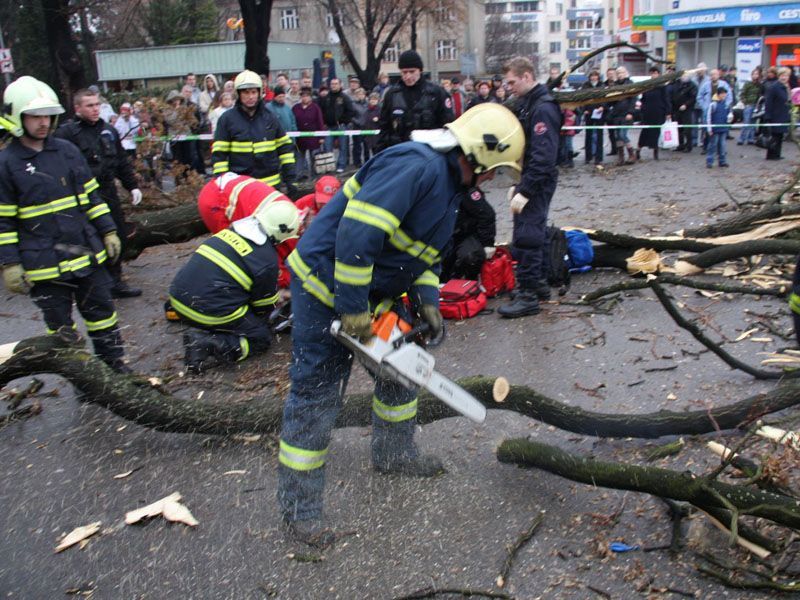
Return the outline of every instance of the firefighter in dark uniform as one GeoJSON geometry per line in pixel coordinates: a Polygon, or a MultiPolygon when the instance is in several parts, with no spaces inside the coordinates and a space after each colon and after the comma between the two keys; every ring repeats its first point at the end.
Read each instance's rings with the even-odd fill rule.
{"type": "Polygon", "coordinates": [[[495,255],[496,213],[487,200],[483,191],[476,187],[470,190],[465,196],[460,206],[453,236],[442,260],[442,282],[454,278],[478,280],[484,261],[495,255]]]}
{"type": "Polygon", "coordinates": [[[556,189],[558,172],[556,165],[561,124],[561,111],[545,85],[537,82],[534,65],[527,58],[513,58],[505,67],[506,82],[518,100],[516,105],[518,118],[522,124],[526,138],[526,146],[520,183],[509,190],[510,207],[513,217],[512,255],[518,261],[516,275],[519,288],[511,302],[499,308],[497,313],[506,318],[513,318],[536,314],[540,311],[539,301],[550,299],[550,288],[547,281],[546,244],[545,229],[550,203],[556,189]]]}
{"type": "MultiPolygon", "coordinates": [[[[332,320],[341,318],[342,331],[365,341],[372,337],[372,318],[377,306],[390,304],[406,293],[414,311],[434,335],[442,329],[438,290],[441,251],[452,236],[458,209],[466,190],[494,177],[495,169],[507,167],[517,173],[524,148],[524,136],[519,122],[508,109],[496,104],[483,104],[466,112],[444,130],[414,132],[413,140],[423,133],[427,140],[401,143],[371,158],[334,196],[313,221],[286,262],[292,272],[291,288],[293,309],[291,387],[284,409],[280,439],[278,500],[290,536],[309,545],[324,546],[334,542],[336,535],[321,521],[328,445],[354,356],[329,333],[332,320]]],[[[417,395],[390,379],[378,376],[372,402],[372,464],[379,473],[430,478],[444,471],[441,460],[433,455],[420,455],[414,441],[417,395]]]]}
{"type": "Polygon", "coordinates": [[[251,176],[275,188],[284,182],[287,195],[295,198],[295,163],[294,144],[262,100],[262,81],[259,75],[246,69],[235,77],[234,86],[238,97],[234,107],[219,118],[212,147],[213,175],[219,175],[228,172],[251,176]]]}
{"type": "MultiPolygon", "coordinates": [[[[85,89],[77,91],[74,97],[75,119],[60,126],[55,135],[71,142],[79,148],[89,165],[99,186],[99,195],[109,208],[121,240],[124,252],[128,228],[114,179],[119,178],[124,188],[131,193],[131,202],[134,207],[141,202],[142,196],[128,155],[122,148],[118,133],[115,128],[100,118],[100,100],[97,94],[85,89]]],[[[111,292],[114,298],[127,298],[141,295],[141,290],[129,286],[122,278],[121,260],[106,266],[114,281],[111,292]]]]}
{"type": "Polygon", "coordinates": [[[402,80],[388,88],[383,99],[379,123],[380,132],[376,145],[376,152],[408,140],[412,131],[419,129],[438,129],[455,119],[451,98],[442,87],[422,78],[423,63],[419,54],[411,49],[402,53],[398,63],[402,80]]]}
{"type": "Polygon", "coordinates": [[[190,373],[202,373],[212,356],[219,362],[235,362],[268,349],[272,338],[267,318],[280,298],[277,290],[278,270],[278,255],[274,246],[285,240],[296,237],[300,226],[299,211],[290,200],[273,200],[258,208],[252,216],[237,220],[204,242],[176,275],[170,287],[170,304],[183,321],[192,326],[184,335],[185,361],[190,373]]]}
{"type": "Polygon", "coordinates": [[[73,337],[76,327],[71,317],[73,301],[77,304],[98,357],[118,372],[131,372],[123,361],[123,347],[111,293],[112,279],[102,265],[119,259],[121,247],[109,209],[97,192],[98,185],[80,151],[72,143],[51,136],[56,116],[64,112],[51,88],[32,77],[22,76],[7,87],[3,99],[3,115],[0,122],[15,138],[0,154],[0,258],[5,286],[10,292],[30,294],[37,306],[42,310],[48,333],[57,333],[73,337]]]}

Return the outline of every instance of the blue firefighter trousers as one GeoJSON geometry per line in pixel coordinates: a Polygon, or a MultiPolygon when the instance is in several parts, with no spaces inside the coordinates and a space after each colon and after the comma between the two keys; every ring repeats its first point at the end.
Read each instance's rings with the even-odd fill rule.
{"type": "MultiPolygon", "coordinates": [[[[290,284],[293,314],[292,339],[291,388],[284,409],[279,455],[277,496],[282,517],[286,522],[319,519],[322,514],[326,461],[331,433],[342,405],[343,396],[352,364],[352,354],[330,335],[330,325],[336,316],[335,312],[304,290],[300,281],[293,276],[290,284]]],[[[375,466],[386,468],[399,461],[416,458],[417,450],[413,440],[417,404],[416,393],[406,389],[395,382],[378,377],[372,401],[372,461],[375,466]]]]}
{"type": "Polygon", "coordinates": [[[516,275],[520,289],[534,290],[538,288],[547,278],[547,264],[545,260],[546,250],[546,239],[545,230],[550,203],[556,187],[556,181],[553,180],[538,187],[521,212],[513,216],[512,255],[518,261],[516,275]]]}

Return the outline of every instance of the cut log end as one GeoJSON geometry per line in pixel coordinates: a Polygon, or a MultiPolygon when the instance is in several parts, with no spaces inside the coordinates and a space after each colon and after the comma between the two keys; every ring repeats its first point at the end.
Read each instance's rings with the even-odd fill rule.
{"type": "Polygon", "coordinates": [[[494,381],[492,393],[494,401],[500,403],[504,402],[508,395],[510,391],[510,387],[509,383],[507,379],[503,377],[499,377],[494,381]]]}

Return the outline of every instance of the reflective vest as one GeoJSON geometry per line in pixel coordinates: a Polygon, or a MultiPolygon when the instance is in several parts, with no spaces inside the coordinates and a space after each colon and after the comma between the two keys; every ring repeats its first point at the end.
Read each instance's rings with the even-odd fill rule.
{"type": "Polygon", "coordinates": [[[38,152],[23,145],[16,138],[0,155],[0,265],[21,264],[29,281],[36,282],[86,276],[98,265],[108,260],[101,236],[116,229],[108,207],[97,192],[99,187],[80,151],[71,142],[48,136],[42,151],[38,152]]]}
{"type": "Polygon", "coordinates": [[[270,243],[258,245],[241,236],[231,229],[224,229],[204,242],[175,276],[169,290],[171,306],[184,318],[207,327],[220,327],[240,319],[252,308],[259,311],[268,310],[279,300],[277,292],[278,258],[275,250],[270,243]]]}

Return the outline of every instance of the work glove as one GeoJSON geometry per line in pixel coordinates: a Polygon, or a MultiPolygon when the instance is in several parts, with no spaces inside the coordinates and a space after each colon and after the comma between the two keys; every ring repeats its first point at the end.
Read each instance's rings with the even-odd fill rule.
{"type": "Polygon", "coordinates": [[[493,247],[484,247],[484,249],[485,255],[487,260],[493,258],[496,252],[496,247],[492,246],[493,247]]]}
{"type": "Polygon", "coordinates": [[[3,278],[6,289],[12,293],[26,294],[30,288],[30,286],[25,278],[25,273],[23,267],[19,264],[13,264],[3,267],[3,278]]]}
{"type": "Polygon", "coordinates": [[[115,231],[105,234],[104,239],[103,239],[105,248],[107,252],[108,258],[111,263],[115,263],[120,256],[121,250],[121,242],[115,231]]]}
{"type": "Polygon", "coordinates": [[[441,334],[443,326],[443,319],[438,307],[432,304],[422,304],[419,309],[419,314],[423,321],[429,325],[430,329],[430,338],[432,339],[436,338],[441,334]]]}
{"type": "Polygon", "coordinates": [[[343,332],[362,341],[365,341],[372,337],[372,317],[369,311],[365,311],[360,313],[344,314],[341,317],[341,323],[343,332]]]}
{"type": "Polygon", "coordinates": [[[286,190],[286,194],[289,198],[293,200],[299,196],[298,189],[294,184],[290,182],[286,182],[285,186],[286,190]]]}
{"type": "Polygon", "coordinates": [[[136,206],[140,204],[142,200],[142,193],[140,189],[136,188],[130,191],[131,197],[131,202],[132,206],[136,206]]]}
{"type": "Polygon", "coordinates": [[[516,193],[510,200],[510,206],[512,214],[520,214],[529,200],[528,198],[520,193],[516,193]]]}

